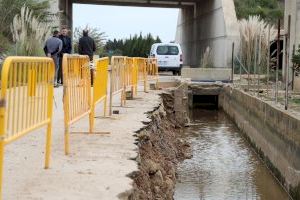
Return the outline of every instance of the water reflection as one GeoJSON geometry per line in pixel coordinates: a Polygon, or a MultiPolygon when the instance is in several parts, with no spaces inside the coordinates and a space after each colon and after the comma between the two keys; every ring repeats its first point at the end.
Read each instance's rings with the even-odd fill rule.
{"type": "Polygon", "coordinates": [[[251,200],[289,200],[288,196],[265,167],[239,132],[237,128],[227,117],[223,112],[201,110],[193,111],[193,118],[196,125],[187,129],[185,135],[192,144],[193,152],[193,158],[185,161],[179,165],[178,174],[178,182],[176,186],[174,200],[180,200],[244,200],[244,199],[251,200]]]}

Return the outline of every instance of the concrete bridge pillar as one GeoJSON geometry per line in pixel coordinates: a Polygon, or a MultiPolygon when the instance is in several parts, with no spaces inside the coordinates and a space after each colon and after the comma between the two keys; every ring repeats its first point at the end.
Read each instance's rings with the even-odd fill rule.
{"type": "MultiPolygon", "coordinates": [[[[288,20],[290,15],[291,17],[290,35],[289,52],[290,57],[289,62],[289,67],[293,66],[292,65],[291,59],[293,54],[293,46],[295,47],[295,51],[297,50],[300,44],[300,0],[285,0],[285,8],[284,25],[284,29],[287,34],[288,28],[288,20]]],[[[283,73],[285,76],[286,72],[286,66],[285,62],[283,62],[283,73]]],[[[289,70],[289,80],[291,80],[293,75],[291,70],[289,70]]],[[[285,42],[284,40],[284,52],[285,50],[285,42]]],[[[284,55],[284,59],[285,61],[285,53],[284,55]]]]}
{"type": "Polygon", "coordinates": [[[60,25],[63,26],[67,26],[71,31],[73,27],[73,8],[72,3],[73,5],[73,0],[58,0],[58,8],[60,12],[60,25]]]}
{"type": "MultiPolygon", "coordinates": [[[[231,67],[231,62],[232,42],[238,42],[239,35],[237,19],[233,0],[207,0],[205,1],[194,1],[194,3],[189,2],[188,6],[182,6],[178,18],[178,22],[176,36],[176,41],[182,45],[184,56],[184,64],[193,67],[201,67],[200,65],[203,54],[208,47],[211,49],[211,55],[212,67],[219,68],[231,67]]],[[[72,4],[75,0],[57,0],[59,9],[61,13],[60,25],[66,25],[72,30],[72,4]]],[[[133,1],[128,2],[114,1],[103,1],[99,0],[89,2],[97,4],[106,3],[110,3],[113,5],[136,5],[131,2],[133,1]]],[[[160,4],[156,5],[151,5],[159,7],[160,4]]],[[[156,3],[160,1],[152,1],[156,3]]],[[[146,4],[144,6],[152,6],[146,4]]]]}
{"type": "Polygon", "coordinates": [[[194,7],[181,9],[179,16],[176,37],[176,41],[181,44],[184,52],[185,63],[183,64],[193,67],[201,67],[200,64],[204,53],[208,47],[211,49],[211,55],[212,67],[220,68],[231,67],[231,62],[232,42],[238,42],[239,36],[238,24],[233,0],[211,0],[209,1],[201,1],[201,3],[195,3],[194,7]]]}
{"type": "Polygon", "coordinates": [[[285,9],[284,24],[284,28],[286,32],[288,29],[288,20],[289,14],[291,17],[291,22],[290,37],[291,51],[292,53],[292,48],[294,44],[296,48],[299,46],[300,42],[300,34],[296,34],[300,32],[300,0],[285,0],[285,9]]]}

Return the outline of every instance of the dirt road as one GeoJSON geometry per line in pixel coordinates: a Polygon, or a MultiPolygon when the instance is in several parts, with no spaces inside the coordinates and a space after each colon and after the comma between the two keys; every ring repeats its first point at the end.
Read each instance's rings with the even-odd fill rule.
{"type": "MultiPolygon", "coordinates": [[[[71,153],[68,157],[64,155],[64,134],[62,94],[62,87],[55,90],[56,107],[54,109],[52,154],[50,170],[43,170],[44,158],[45,128],[30,134],[16,142],[11,144],[6,147],[5,156],[3,198],[5,200],[45,200],[91,200],[95,199],[108,200],[118,199],[118,195],[132,189],[132,180],[125,175],[137,170],[137,163],[133,160],[137,155],[137,147],[134,143],[135,141],[134,132],[143,127],[142,121],[149,121],[145,112],[150,111],[159,104],[159,96],[151,92],[146,94],[140,91],[138,98],[127,102],[126,108],[116,107],[113,108],[120,110],[120,115],[116,115],[116,119],[109,119],[99,118],[95,119],[95,132],[111,132],[107,135],[71,134],[71,153]]],[[[70,132],[88,132],[88,118],[86,117],[73,125],[70,132]]],[[[102,115],[101,104],[96,109],[96,116],[102,115]]],[[[119,105],[117,100],[114,105],[119,105]]]]}

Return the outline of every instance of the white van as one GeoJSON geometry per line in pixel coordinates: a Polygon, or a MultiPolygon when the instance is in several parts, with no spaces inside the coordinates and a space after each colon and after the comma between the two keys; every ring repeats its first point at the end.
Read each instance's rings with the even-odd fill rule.
{"type": "Polygon", "coordinates": [[[179,74],[177,75],[181,75],[181,70],[183,63],[183,57],[181,48],[179,44],[173,43],[157,43],[152,45],[150,53],[150,57],[156,57],[158,61],[159,71],[172,71],[174,75],[179,74]]]}

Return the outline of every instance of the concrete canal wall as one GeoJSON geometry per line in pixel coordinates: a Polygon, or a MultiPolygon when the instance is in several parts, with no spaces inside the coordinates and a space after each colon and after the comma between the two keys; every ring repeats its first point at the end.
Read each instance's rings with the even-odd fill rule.
{"type": "Polygon", "coordinates": [[[240,129],[246,136],[257,151],[267,164],[277,178],[289,191],[289,192],[294,199],[300,199],[300,117],[280,109],[271,104],[272,103],[265,102],[242,91],[228,87],[224,87],[219,96],[219,107],[223,109],[235,122],[240,129]]]}

